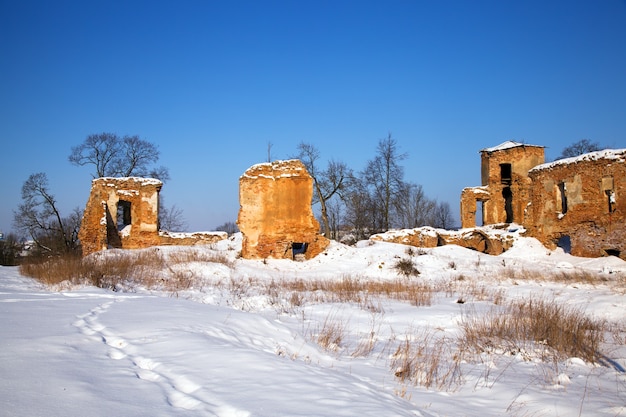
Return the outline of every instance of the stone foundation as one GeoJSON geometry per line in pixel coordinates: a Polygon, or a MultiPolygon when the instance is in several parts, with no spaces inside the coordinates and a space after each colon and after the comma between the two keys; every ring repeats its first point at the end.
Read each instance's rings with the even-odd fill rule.
{"type": "Polygon", "coordinates": [[[371,236],[370,239],[374,241],[381,241],[409,245],[417,247],[428,248],[452,244],[492,255],[499,255],[512,247],[513,243],[513,235],[506,232],[506,225],[501,229],[494,228],[482,230],[482,228],[463,229],[459,231],[450,231],[442,229],[435,229],[431,227],[423,227],[414,229],[394,230],[371,236]]]}

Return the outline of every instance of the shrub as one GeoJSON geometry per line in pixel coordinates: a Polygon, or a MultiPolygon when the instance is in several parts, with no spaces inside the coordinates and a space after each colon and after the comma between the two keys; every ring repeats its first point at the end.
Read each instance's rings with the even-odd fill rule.
{"type": "Polygon", "coordinates": [[[394,269],[400,274],[408,278],[412,276],[419,276],[420,274],[419,270],[415,266],[414,262],[409,258],[402,258],[397,261],[394,265],[394,269]]]}

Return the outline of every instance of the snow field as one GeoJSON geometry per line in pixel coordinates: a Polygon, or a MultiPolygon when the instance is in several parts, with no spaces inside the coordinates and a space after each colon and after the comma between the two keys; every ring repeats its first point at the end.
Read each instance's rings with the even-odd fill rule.
{"type": "Polygon", "coordinates": [[[51,290],[19,275],[17,268],[0,268],[0,321],[2,328],[0,400],[7,415],[246,416],[373,416],[626,415],[626,376],[617,368],[626,366],[624,282],[626,263],[616,258],[589,259],[572,257],[560,251],[548,251],[532,239],[519,238],[512,249],[496,257],[453,246],[414,250],[402,245],[365,241],[352,248],[335,243],[323,254],[307,262],[238,259],[238,237],[207,248],[158,247],[168,266],[141,273],[151,284],[147,286],[130,276],[115,282],[115,291],[64,282],[51,290]],[[512,345],[496,340],[477,351],[462,345],[463,324],[470,317],[479,317],[509,302],[531,298],[567,305],[608,324],[601,351],[618,366],[602,366],[579,358],[555,355],[539,340],[512,345]],[[426,294],[419,300],[374,292],[372,282],[398,288],[397,282],[417,286],[426,294]],[[401,259],[411,259],[420,275],[405,277],[393,267],[401,259]],[[564,271],[577,279],[550,279],[564,271]],[[316,282],[318,289],[304,286],[316,282]]]}

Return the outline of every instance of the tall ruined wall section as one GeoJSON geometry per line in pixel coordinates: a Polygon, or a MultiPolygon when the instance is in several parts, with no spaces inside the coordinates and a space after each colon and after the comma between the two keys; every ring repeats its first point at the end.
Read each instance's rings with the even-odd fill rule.
{"type": "Polygon", "coordinates": [[[84,255],[108,248],[126,248],[130,249],[148,247],[160,244],[158,229],[158,195],[163,183],[157,179],[133,177],[113,178],[104,177],[93,180],[90,196],[85,209],[79,235],[84,255]]]}
{"type": "Polygon", "coordinates": [[[626,149],[593,152],[576,158],[570,158],[539,166],[529,171],[532,184],[528,218],[524,225],[530,235],[538,239],[549,248],[555,248],[559,239],[566,238],[570,242],[572,255],[595,257],[610,254],[626,259],[626,149]]]}
{"type": "Polygon", "coordinates": [[[509,223],[513,222],[521,224],[524,220],[524,211],[529,200],[531,182],[528,176],[528,170],[544,162],[544,147],[528,145],[520,145],[501,150],[491,151],[487,150],[481,151],[481,175],[482,185],[489,188],[490,199],[485,202],[483,208],[484,224],[509,223]],[[510,174],[508,178],[503,177],[503,167],[506,165],[510,166],[510,174]],[[510,200],[510,205],[507,209],[507,195],[510,200]]]}
{"type": "Polygon", "coordinates": [[[294,244],[306,244],[305,258],[315,257],[325,249],[329,241],[319,234],[319,224],[312,213],[313,180],[300,160],[288,160],[254,165],[240,177],[239,190],[240,209],[238,219],[238,226],[243,235],[242,257],[250,259],[275,258],[292,258],[294,244]]]}
{"type": "Polygon", "coordinates": [[[462,192],[460,205],[461,223],[463,228],[468,228],[476,226],[477,202],[482,202],[482,223],[485,225],[503,223],[523,223],[524,219],[525,209],[529,201],[531,181],[528,176],[528,171],[535,166],[544,162],[544,148],[540,146],[530,145],[509,141],[492,148],[482,149],[481,154],[481,186],[464,188],[462,192]]]}

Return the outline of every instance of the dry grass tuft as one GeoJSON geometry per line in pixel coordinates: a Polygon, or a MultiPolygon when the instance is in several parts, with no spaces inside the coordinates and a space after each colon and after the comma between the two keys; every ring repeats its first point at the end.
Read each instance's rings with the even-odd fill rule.
{"type": "Polygon", "coordinates": [[[339,280],[284,280],[279,284],[283,291],[297,292],[301,294],[300,305],[306,301],[324,303],[340,302],[344,303],[351,302],[359,304],[365,309],[371,311],[379,311],[383,308],[373,302],[373,298],[380,297],[409,302],[416,306],[428,306],[432,304],[434,289],[426,282],[413,282],[404,280],[382,281],[375,281],[348,276],[344,276],[339,280]]]}
{"type": "Polygon", "coordinates": [[[318,329],[315,336],[315,340],[319,346],[323,348],[324,350],[336,352],[340,349],[347,332],[347,323],[338,318],[336,314],[332,313],[326,317],[321,328],[318,329]]]}
{"type": "Polygon", "coordinates": [[[426,329],[418,332],[414,331],[409,331],[391,356],[390,366],[396,377],[403,382],[409,381],[427,388],[433,386],[441,389],[445,388],[449,389],[461,382],[461,372],[459,355],[451,353],[452,341],[445,337],[437,335],[432,329],[426,329]]]}
{"type": "MultiPolygon", "coordinates": [[[[548,282],[552,282],[568,284],[586,284],[593,285],[604,284],[609,281],[607,274],[603,273],[575,268],[571,269],[564,269],[556,272],[552,271],[533,269],[516,268],[506,267],[503,271],[497,278],[525,281],[548,282]]],[[[615,277],[618,282],[620,277],[615,277]]]]}
{"type": "Polygon", "coordinates": [[[82,263],[81,257],[73,255],[66,256],[48,259],[37,259],[22,263],[19,268],[21,274],[27,276],[34,278],[46,285],[55,285],[66,280],[76,283],[80,282],[84,278],[88,272],[82,263]]]}
{"type": "Polygon", "coordinates": [[[215,251],[210,251],[194,248],[181,251],[174,251],[168,254],[167,258],[169,265],[185,264],[197,262],[202,263],[216,263],[223,264],[230,268],[233,266],[233,263],[226,254],[215,251]]]}
{"type": "Polygon", "coordinates": [[[99,252],[83,258],[76,256],[59,257],[41,261],[34,261],[30,263],[24,263],[20,268],[21,273],[36,279],[47,285],[55,285],[65,281],[75,284],[84,284],[107,288],[115,289],[126,283],[131,283],[149,288],[157,288],[168,291],[177,291],[191,288],[196,278],[192,271],[183,267],[191,262],[219,263],[231,267],[231,262],[225,254],[199,250],[191,250],[167,252],[163,251],[157,247],[139,250],[112,250],[99,252]]]}
{"type": "Polygon", "coordinates": [[[483,316],[466,318],[462,324],[464,345],[476,351],[481,352],[502,348],[512,351],[533,350],[547,348],[556,357],[579,357],[591,362],[597,362],[598,352],[606,327],[606,323],[588,318],[582,311],[556,303],[555,300],[527,299],[508,303],[501,308],[495,309],[483,316]]]}

